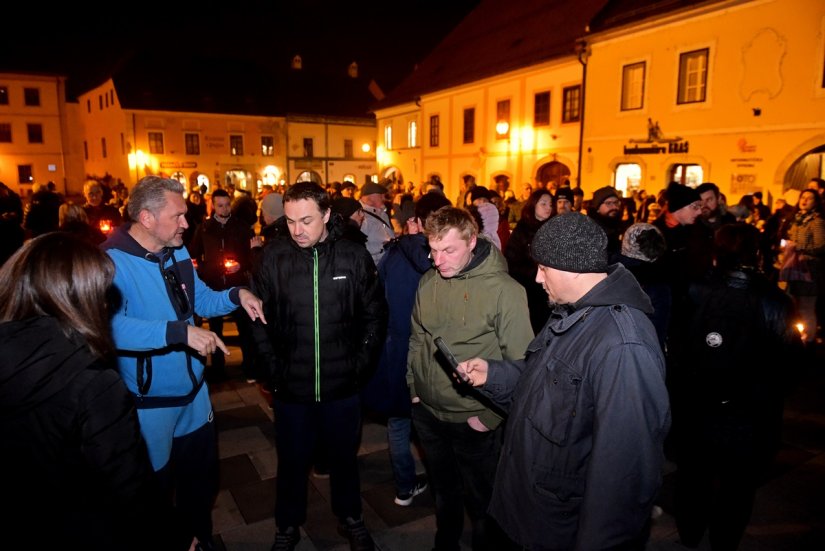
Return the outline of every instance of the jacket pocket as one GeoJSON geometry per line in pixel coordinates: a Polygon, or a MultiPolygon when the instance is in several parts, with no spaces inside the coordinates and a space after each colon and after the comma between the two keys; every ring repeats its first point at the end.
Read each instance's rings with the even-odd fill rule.
{"type": "Polygon", "coordinates": [[[530,412],[527,417],[532,426],[545,438],[551,442],[560,446],[564,446],[569,438],[572,425],[577,413],[576,409],[581,385],[582,377],[568,366],[559,363],[551,364],[551,366],[543,369],[539,379],[530,385],[530,390],[527,396],[524,411],[530,412]]]}

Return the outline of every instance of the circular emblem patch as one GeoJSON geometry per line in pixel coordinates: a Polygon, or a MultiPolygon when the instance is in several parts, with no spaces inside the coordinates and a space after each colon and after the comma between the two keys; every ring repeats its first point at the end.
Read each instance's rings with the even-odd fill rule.
{"type": "Polygon", "coordinates": [[[717,332],[712,332],[707,334],[705,340],[707,345],[714,348],[721,346],[723,339],[721,335],[717,332]]]}

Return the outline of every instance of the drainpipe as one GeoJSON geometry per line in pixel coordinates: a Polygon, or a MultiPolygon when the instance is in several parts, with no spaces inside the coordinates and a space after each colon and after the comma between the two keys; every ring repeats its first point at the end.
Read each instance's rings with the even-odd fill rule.
{"type": "Polygon", "coordinates": [[[581,104],[580,128],[579,135],[578,157],[577,164],[577,187],[581,187],[581,176],[583,148],[583,139],[585,120],[585,113],[587,81],[587,67],[588,49],[586,41],[582,40],[577,43],[577,48],[578,60],[582,66],[581,104]]]}

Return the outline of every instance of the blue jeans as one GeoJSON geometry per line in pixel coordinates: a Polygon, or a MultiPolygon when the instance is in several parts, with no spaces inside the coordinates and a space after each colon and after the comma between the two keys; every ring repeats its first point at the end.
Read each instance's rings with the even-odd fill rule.
{"type": "Polygon", "coordinates": [[[391,463],[396,489],[396,495],[403,495],[412,492],[416,483],[415,461],[411,451],[411,443],[412,421],[410,417],[389,417],[387,421],[388,440],[391,463]]]}

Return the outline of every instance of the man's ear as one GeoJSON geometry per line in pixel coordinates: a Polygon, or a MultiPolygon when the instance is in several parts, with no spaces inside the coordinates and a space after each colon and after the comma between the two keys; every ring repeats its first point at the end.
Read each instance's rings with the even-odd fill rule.
{"type": "Polygon", "coordinates": [[[323,216],[323,220],[324,224],[328,223],[329,220],[331,215],[331,208],[330,208],[328,209],[327,209],[323,216]]]}
{"type": "Polygon", "coordinates": [[[147,209],[144,209],[139,212],[138,217],[138,221],[143,227],[147,228],[154,222],[155,218],[153,214],[147,209]]]}

